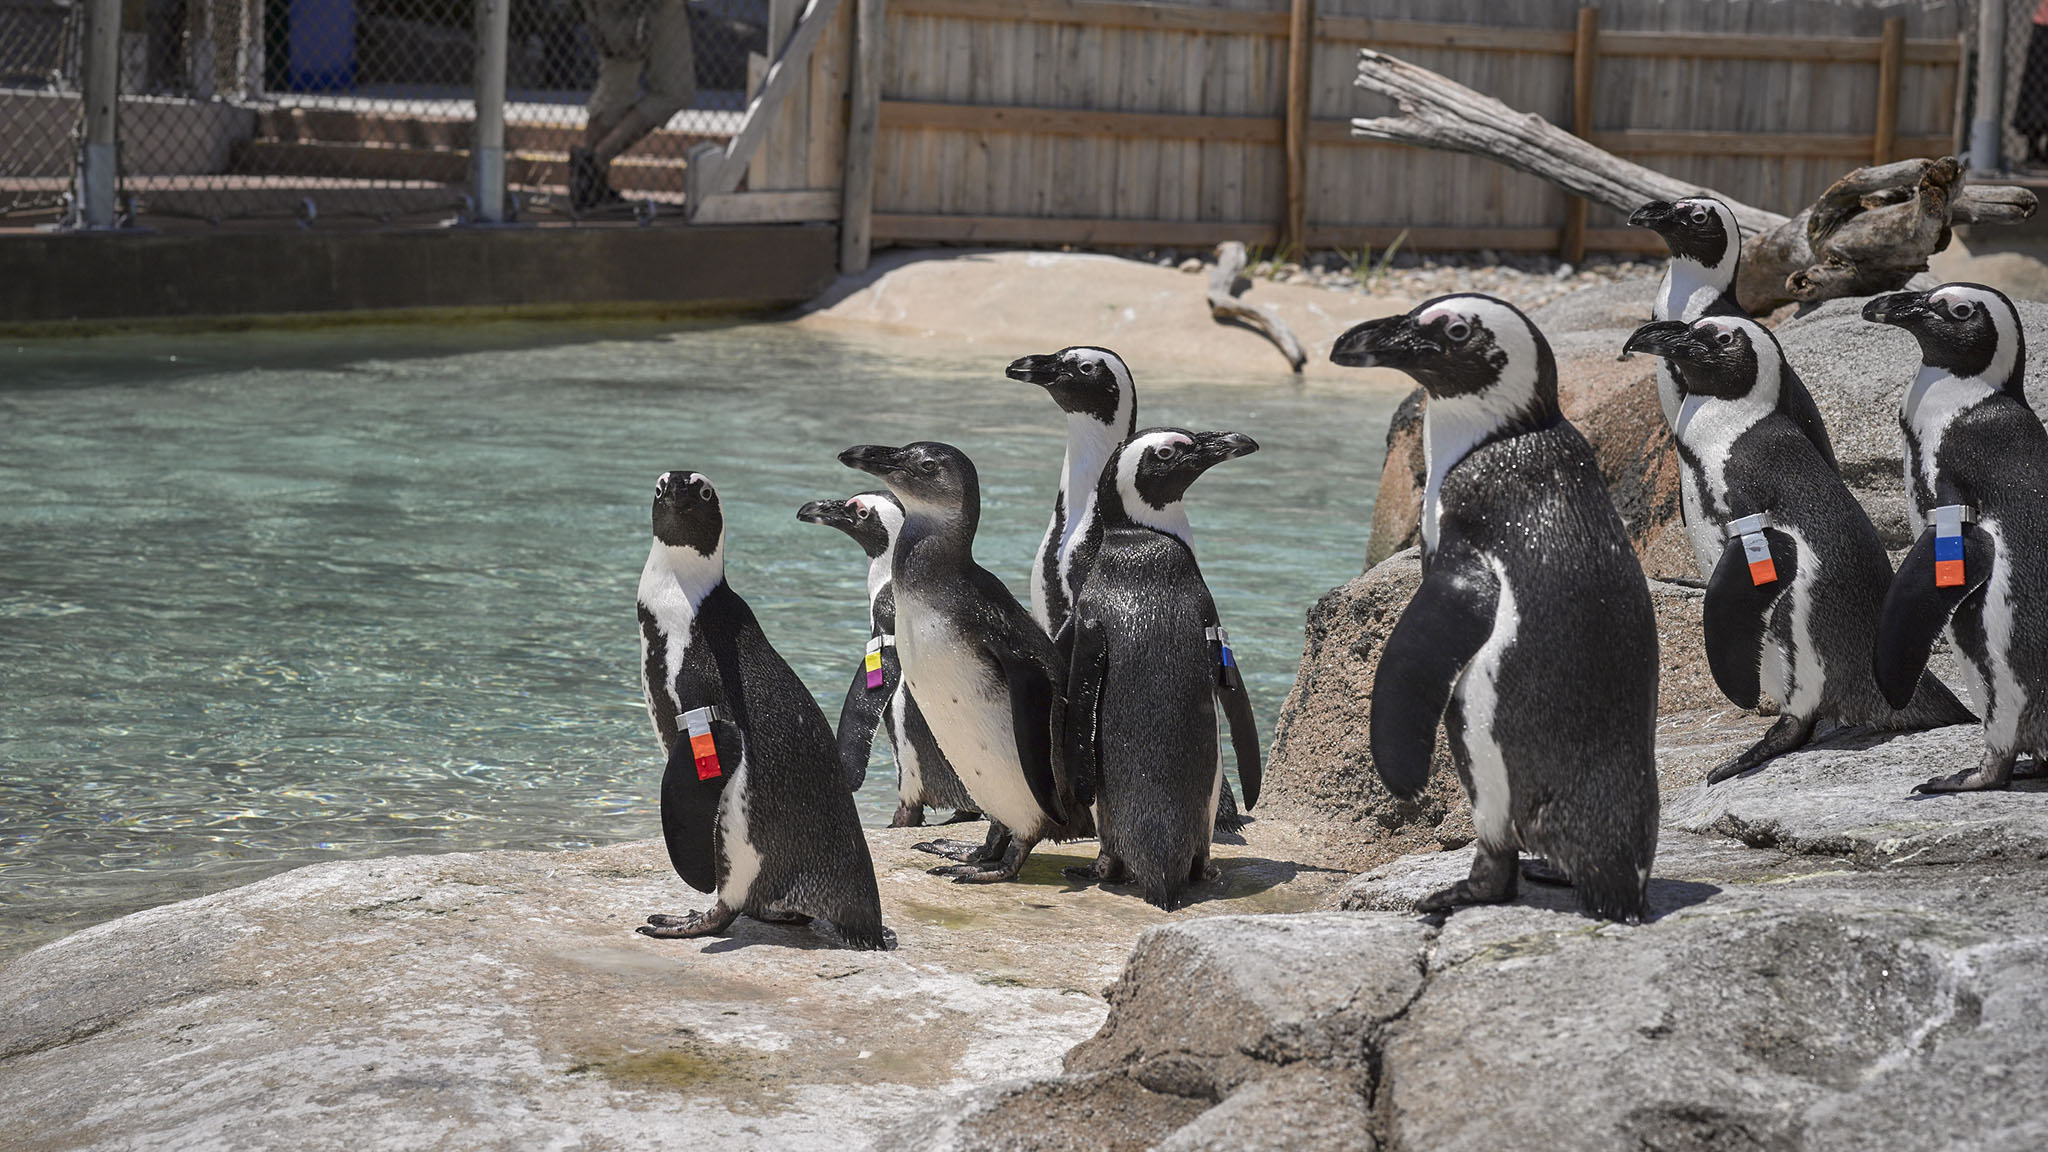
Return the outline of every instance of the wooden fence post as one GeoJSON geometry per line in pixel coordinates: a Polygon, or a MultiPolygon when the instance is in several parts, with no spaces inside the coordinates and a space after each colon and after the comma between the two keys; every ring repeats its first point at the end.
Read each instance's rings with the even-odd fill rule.
{"type": "Polygon", "coordinates": [[[884,0],[857,0],[854,46],[854,64],[844,160],[840,244],[840,269],[843,275],[866,271],[871,254],[874,175],[886,33],[884,0]]]}
{"type": "Polygon", "coordinates": [[[1312,35],[1314,24],[1314,0],[1292,0],[1288,30],[1288,61],[1284,135],[1286,174],[1286,195],[1285,216],[1281,230],[1281,247],[1299,259],[1306,255],[1307,223],[1307,162],[1309,142],[1312,35]]]}
{"type": "Polygon", "coordinates": [[[1879,58],[1878,102],[1872,161],[1873,165],[1884,165],[1895,158],[1905,33],[1905,21],[1901,16],[1884,20],[1879,58]]]}
{"type": "MultiPolygon", "coordinates": [[[[1579,8],[1573,54],[1573,133],[1583,139],[1589,138],[1593,132],[1594,84],[1599,16],[1599,7],[1588,6],[1579,8]]],[[[1570,197],[1560,250],[1562,259],[1575,265],[1584,260],[1589,204],[1583,197],[1570,197]]]]}

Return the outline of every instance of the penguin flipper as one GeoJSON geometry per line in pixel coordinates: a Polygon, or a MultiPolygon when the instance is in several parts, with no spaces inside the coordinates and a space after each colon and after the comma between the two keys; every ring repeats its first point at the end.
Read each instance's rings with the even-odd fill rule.
{"type": "Polygon", "coordinates": [[[663,776],[660,808],[664,840],[673,866],[682,879],[697,891],[708,893],[717,888],[717,856],[714,833],[719,817],[720,801],[727,777],[739,765],[743,745],[736,726],[723,720],[711,721],[723,771],[709,779],[701,779],[688,736],[675,742],[663,776]]]}
{"type": "Polygon", "coordinates": [[[1092,804],[1100,779],[1100,708],[1107,667],[1107,652],[1103,630],[1098,622],[1071,617],[1062,632],[1072,646],[1063,723],[1064,766],[1070,791],[1077,805],[1086,806],[1092,804]]]}
{"type": "MultiPolygon", "coordinates": [[[[1246,810],[1255,807],[1262,788],[1262,772],[1261,749],[1255,716],[1240,673],[1220,677],[1215,696],[1229,724],[1233,749],[1246,810]]],[[[1211,604],[1207,626],[1216,626],[1220,623],[1211,604]]]]}
{"type": "Polygon", "coordinates": [[[1776,580],[1755,584],[1741,537],[1730,538],[1708,583],[1703,608],[1703,634],[1710,670],[1716,685],[1730,701],[1745,709],[1755,709],[1761,696],[1760,669],[1769,610],[1798,575],[1798,548],[1789,535],[1768,527],[1763,534],[1768,539],[1776,580]]]}
{"type": "Polygon", "coordinates": [[[1906,708],[1925,669],[1934,644],[1956,608],[1987,581],[1997,552],[1991,536],[1976,524],[1964,525],[1964,584],[1939,588],[1935,582],[1935,531],[1931,526],[1924,531],[1899,566],[1883,603],[1873,650],[1873,669],[1879,689],[1893,709],[1906,708]]]}
{"type": "Polygon", "coordinates": [[[893,647],[883,647],[880,652],[883,681],[879,687],[869,689],[865,662],[857,665],[840,713],[836,734],[840,762],[850,791],[858,791],[865,780],[876,730],[889,703],[895,696],[900,674],[900,666],[893,647]]]}
{"type": "Polygon", "coordinates": [[[1048,673],[1026,655],[997,642],[989,649],[1001,668],[1011,701],[1014,739],[1025,780],[1042,811],[1060,823],[1066,823],[1054,769],[1052,718],[1058,695],[1048,673]]]}
{"type": "Polygon", "coordinates": [[[1426,577],[1396,625],[1383,650],[1371,693],[1370,744],[1375,768],[1388,789],[1397,797],[1412,798],[1426,786],[1436,734],[1460,674],[1492,634],[1499,593],[1498,579],[1475,550],[1445,544],[1434,557],[1426,577]]]}

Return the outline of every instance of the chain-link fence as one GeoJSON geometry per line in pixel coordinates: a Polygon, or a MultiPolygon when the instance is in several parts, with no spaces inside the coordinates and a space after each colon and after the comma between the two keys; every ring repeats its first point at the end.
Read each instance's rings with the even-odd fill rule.
{"type": "Polygon", "coordinates": [[[14,225],[55,222],[69,205],[73,162],[81,118],[79,9],[64,0],[0,0],[0,224],[14,225]]]}
{"type": "Polygon", "coordinates": [[[2004,115],[2002,119],[2002,151],[2006,166],[2021,173],[2048,174],[2048,0],[2004,0],[2004,115]]]}
{"type": "MultiPolygon", "coordinates": [[[[427,225],[470,214],[479,71],[503,61],[506,217],[643,220],[682,211],[684,152],[697,141],[724,141],[738,127],[752,78],[764,72],[769,0],[509,0],[504,55],[489,52],[491,0],[119,0],[118,203],[122,221],[166,228],[236,224],[427,225]]],[[[81,40],[87,5],[115,0],[0,0],[0,213],[56,219],[76,195],[74,166],[81,151],[81,40]]]]}

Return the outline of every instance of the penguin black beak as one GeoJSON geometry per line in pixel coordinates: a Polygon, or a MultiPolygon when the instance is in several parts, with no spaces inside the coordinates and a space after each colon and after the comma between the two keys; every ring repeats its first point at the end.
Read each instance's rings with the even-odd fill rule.
{"type": "Polygon", "coordinates": [[[1061,359],[1055,354],[1024,356],[1011,363],[1004,372],[1009,379],[1036,384],[1042,387],[1048,387],[1058,382],[1061,374],[1061,359]]]}
{"type": "Polygon", "coordinates": [[[1631,227],[1647,227],[1661,234],[1674,215],[1674,203],[1662,201],[1652,201],[1641,206],[1632,213],[1627,222],[1631,227]]]}
{"type": "Polygon", "coordinates": [[[1911,329],[1915,323],[1929,315],[1928,294],[1919,292],[1898,292],[1875,297],[1868,301],[1862,311],[1863,319],[1872,322],[1911,329]]]}
{"type": "Polygon", "coordinates": [[[1410,316],[1404,314],[1365,321],[1346,331],[1334,342],[1330,356],[1332,362],[1341,366],[1405,368],[1414,364],[1423,356],[1438,351],[1436,345],[1425,337],[1410,316]]]}
{"type": "Polygon", "coordinates": [[[1249,436],[1234,432],[1213,431],[1195,433],[1196,452],[1211,464],[1250,455],[1260,450],[1258,443],[1249,436]]]}
{"type": "Polygon", "coordinates": [[[804,505],[797,511],[797,519],[806,523],[837,527],[842,527],[851,521],[846,502],[842,500],[813,500],[804,505]]]}
{"type": "Polygon", "coordinates": [[[1631,334],[1624,346],[1624,354],[1642,352],[1663,357],[1693,360],[1701,359],[1708,349],[1692,336],[1690,323],[1673,320],[1652,323],[1641,326],[1631,334]]]}
{"type": "Polygon", "coordinates": [[[885,476],[900,469],[903,449],[877,445],[860,445],[844,450],[837,459],[846,466],[877,476],[885,476]]]}

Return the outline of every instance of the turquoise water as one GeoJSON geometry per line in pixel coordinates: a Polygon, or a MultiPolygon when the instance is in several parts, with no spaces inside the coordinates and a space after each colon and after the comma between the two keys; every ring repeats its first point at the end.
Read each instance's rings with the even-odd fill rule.
{"type": "MultiPolygon", "coordinates": [[[[1040,390],[1001,377],[1011,356],[1048,349],[959,354],[926,342],[854,342],[776,325],[694,328],[493,325],[110,339],[0,347],[0,943],[2,953],[59,931],[323,859],[492,847],[564,848],[657,835],[658,751],[638,692],[634,589],[647,550],[650,489],[658,472],[684,466],[712,476],[726,502],[730,580],[833,717],[865,637],[864,560],[849,539],[793,518],[800,503],[866,487],[832,456],[849,443],[945,439],[969,451],[982,471],[985,506],[977,557],[1020,592],[1055,489],[1064,426],[1040,390]]],[[[1239,650],[1267,740],[1300,655],[1302,615],[1321,593],[1358,572],[1395,392],[1300,383],[1281,372],[1233,380],[1169,379],[1138,364],[1142,421],[1247,431],[1264,451],[1209,473],[1189,497],[1200,557],[1239,650]]],[[[882,824],[893,806],[893,772],[879,760],[861,797],[864,819],[882,824]]]]}

